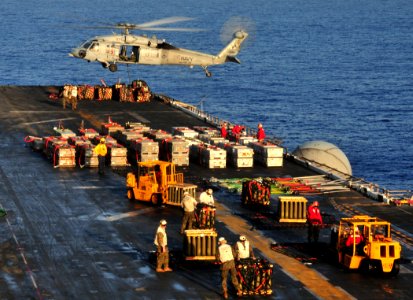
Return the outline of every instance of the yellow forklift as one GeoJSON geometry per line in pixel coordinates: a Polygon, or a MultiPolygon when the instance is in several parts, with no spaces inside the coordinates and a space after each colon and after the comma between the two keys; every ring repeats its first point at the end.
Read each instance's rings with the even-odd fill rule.
{"type": "Polygon", "coordinates": [[[155,205],[160,204],[166,204],[179,206],[183,197],[183,193],[187,191],[191,196],[195,197],[196,190],[197,186],[192,184],[185,184],[184,181],[183,173],[177,173],[176,168],[174,163],[156,160],[156,161],[138,162],[138,168],[137,173],[129,172],[126,177],[127,197],[131,200],[136,200],[150,202],[155,205]]]}
{"type": "Polygon", "coordinates": [[[357,215],[350,218],[342,218],[338,226],[333,228],[331,234],[331,244],[336,251],[337,257],[337,261],[349,269],[359,269],[365,272],[373,271],[386,274],[397,275],[400,269],[399,262],[401,255],[401,246],[399,242],[392,240],[391,233],[391,223],[378,218],[365,215],[357,215]]]}

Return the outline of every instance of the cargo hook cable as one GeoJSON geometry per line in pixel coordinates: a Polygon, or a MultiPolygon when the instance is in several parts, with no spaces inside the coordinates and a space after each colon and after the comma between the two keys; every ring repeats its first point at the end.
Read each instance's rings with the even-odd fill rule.
{"type": "MultiPolygon", "coordinates": [[[[21,257],[26,267],[26,271],[29,276],[37,295],[38,299],[42,300],[43,299],[33,273],[28,263],[25,255],[23,249],[24,249],[20,244],[14,232],[10,222],[7,216],[7,214],[5,217],[10,231],[12,235],[17,247],[16,249],[18,250],[21,257]]],[[[0,203],[0,209],[4,209],[2,205],[0,203]]]]}

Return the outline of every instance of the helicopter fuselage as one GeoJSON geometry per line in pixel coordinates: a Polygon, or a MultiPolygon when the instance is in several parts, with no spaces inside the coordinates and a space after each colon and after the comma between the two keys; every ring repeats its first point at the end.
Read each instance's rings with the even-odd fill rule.
{"type": "Polygon", "coordinates": [[[186,49],[176,47],[162,40],[138,35],[121,35],[99,36],[86,41],[78,47],[73,49],[69,55],[73,57],[80,58],[90,62],[99,61],[103,67],[108,68],[112,71],[116,71],[118,63],[131,64],[158,65],[183,65],[191,67],[196,66],[201,66],[209,77],[210,75],[206,68],[211,65],[221,64],[229,61],[239,63],[235,56],[239,51],[241,43],[245,40],[248,34],[244,32],[239,32],[234,35],[234,39],[217,55],[213,55],[186,49]]]}

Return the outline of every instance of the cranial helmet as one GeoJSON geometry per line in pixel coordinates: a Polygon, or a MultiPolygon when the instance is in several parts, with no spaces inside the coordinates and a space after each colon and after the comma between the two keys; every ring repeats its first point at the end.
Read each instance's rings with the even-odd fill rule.
{"type": "Polygon", "coordinates": [[[220,237],[218,240],[219,243],[222,243],[223,242],[227,240],[223,237],[220,237]]]}
{"type": "Polygon", "coordinates": [[[239,241],[245,241],[246,239],[247,238],[243,235],[241,235],[239,239],[241,240],[239,241]]]}
{"type": "Polygon", "coordinates": [[[319,206],[319,205],[318,201],[314,201],[313,204],[313,206],[319,206]]]}
{"type": "Polygon", "coordinates": [[[101,143],[104,143],[105,142],[105,138],[102,137],[100,140],[101,143]]]}
{"type": "Polygon", "coordinates": [[[163,219],[163,220],[160,221],[161,226],[162,225],[166,225],[167,223],[167,221],[163,219]]]}

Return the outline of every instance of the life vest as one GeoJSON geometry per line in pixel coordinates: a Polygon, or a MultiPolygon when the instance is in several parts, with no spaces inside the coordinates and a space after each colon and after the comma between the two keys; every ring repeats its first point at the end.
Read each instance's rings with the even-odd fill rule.
{"type": "Polygon", "coordinates": [[[223,263],[230,261],[234,259],[231,246],[227,244],[222,244],[224,245],[219,246],[218,250],[219,252],[219,258],[222,264],[223,263]]]}
{"type": "Polygon", "coordinates": [[[160,226],[159,226],[155,235],[154,243],[156,246],[160,246],[162,247],[167,246],[167,237],[165,229],[160,226]],[[163,235],[162,244],[159,244],[158,241],[158,233],[162,233],[163,235]]]}
{"type": "Polygon", "coordinates": [[[94,149],[94,153],[99,156],[106,156],[107,152],[107,148],[105,144],[99,143],[94,149]]]}
{"type": "Polygon", "coordinates": [[[241,259],[249,258],[250,254],[249,247],[249,241],[245,241],[244,244],[242,242],[238,241],[237,243],[238,257],[241,259]]]}

